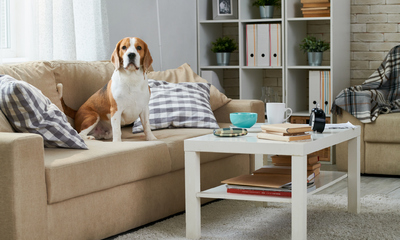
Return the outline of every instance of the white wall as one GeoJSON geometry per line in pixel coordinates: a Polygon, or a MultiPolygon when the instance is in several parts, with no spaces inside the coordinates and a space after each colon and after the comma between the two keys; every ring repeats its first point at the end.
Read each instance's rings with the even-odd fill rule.
{"type": "Polygon", "coordinates": [[[190,64],[193,70],[197,73],[196,34],[196,0],[106,0],[108,13],[110,40],[110,56],[119,40],[125,37],[138,37],[144,40],[149,46],[151,54],[153,58],[153,67],[155,71],[160,71],[178,67],[184,63],[190,64]]]}

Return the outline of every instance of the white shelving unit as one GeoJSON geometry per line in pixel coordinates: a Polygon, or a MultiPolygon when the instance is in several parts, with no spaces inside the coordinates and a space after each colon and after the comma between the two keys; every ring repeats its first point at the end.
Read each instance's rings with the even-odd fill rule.
{"type": "Polygon", "coordinates": [[[285,101],[289,107],[293,110],[295,116],[309,116],[308,95],[308,74],[310,70],[322,70],[331,71],[331,79],[330,94],[333,99],[330,99],[329,105],[331,105],[333,100],[340,91],[345,88],[350,86],[350,1],[346,0],[331,0],[330,17],[306,18],[302,17],[301,8],[302,7],[301,0],[286,0],[285,13],[285,20],[286,29],[285,33],[286,59],[285,69],[287,78],[285,80],[286,96],[285,101]],[[308,34],[307,28],[309,24],[314,22],[324,23],[329,25],[330,40],[330,53],[329,60],[323,62],[323,66],[314,67],[308,66],[307,57],[299,48],[299,44],[308,34]]]}
{"type": "Polygon", "coordinates": [[[198,44],[198,72],[205,70],[212,70],[216,72],[220,79],[224,78],[223,74],[225,69],[237,70],[239,78],[239,99],[259,99],[261,95],[261,88],[264,84],[263,79],[269,70],[280,70],[282,78],[282,100],[294,111],[293,116],[309,116],[308,95],[308,70],[331,70],[331,82],[330,91],[333,99],[342,89],[350,86],[350,0],[331,0],[331,17],[303,18],[301,11],[302,5],[300,0],[281,0],[281,8],[275,8],[274,19],[260,19],[258,7],[252,6],[253,0],[232,0],[237,2],[238,10],[237,19],[221,20],[213,20],[213,0],[197,0],[198,44]],[[246,66],[246,25],[255,23],[281,23],[282,45],[281,67],[250,67],[246,66]],[[300,51],[299,46],[303,38],[308,35],[308,25],[316,22],[329,25],[330,43],[330,51],[329,60],[324,62],[324,66],[310,67],[307,63],[307,55],[300,51]],[[237,25],[239,51],[233,53],[239,59],[229,66],[217,66],[215,55],[211,50],[211,42],[217,38],[222,37],[224,24],[233,24],[237,25]]]}
{"type": "Polygon", "coordinates": [[[275,14],[273,19],[261,19],[259,13],[259,8],[252,6],[253,0],[231,0],[238,2],[238,18],[226,20],[213,20],[212,0],[197,0],[198,14],[198,71],[200,74],[202,70],[211,70],[215,71],[220,79],[224,79],[223,72],[224,69],[237,69],[239,77],[239,99],[259,99],[261,96],[261,88],[263,85],[263,78],[264,72],[273,69],[280,69],[284,75],[283,66],[284,62],[284,50],[283,41],[281,42],[282,50],[281,62],[282,66],[276,67],[250,67],[246,66],[246,24],[271,23],[280,23],[283,40],[284,24],[283,17],[284,9],[283,5],[279,8],[275,8],[275,14]],[[211,50],[211,43],[219,37],[223,37],[223,25],[229,23],[237,23],[238,40],[237,38],[239,50],[231,54],[238,54],[238,64],[227,66],[217,66],[215,54],[211,50]]]}

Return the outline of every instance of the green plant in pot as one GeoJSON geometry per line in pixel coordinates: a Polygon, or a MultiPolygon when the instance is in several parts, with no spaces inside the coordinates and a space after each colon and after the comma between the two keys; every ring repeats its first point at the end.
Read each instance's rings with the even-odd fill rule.
{"type": "Polygon", "coordinates": [[[221,66],[225,66],[229,65],[230,56],[231,52],[232,52],[238,49],[237,43],[231,38],[227,36],[223,37],[217,38],[215,42],[212,42],[212,46],[211,51],[215,53],[216,53],[217,59],[217,64],[221,66]]]}
{"type": "Polygon", "coordinates": [[[255,6],[259,7],[260,13],[260,17],[263,18],[272,18],[273,16],[274,11],[274,7],[280,7],[280,0],[255,0],[252,5],[255,6]]]}
{"type": "Polygon", "coordinates": [[[308,62],[310,66],[321,66],[323,52],[330,49],[330,44],[323,41],[312,36],[307,36],[307,37],[303,39],[301,44],[299,44],[300,50],[304,51],[303,52],[308,54],[308,62]]]}

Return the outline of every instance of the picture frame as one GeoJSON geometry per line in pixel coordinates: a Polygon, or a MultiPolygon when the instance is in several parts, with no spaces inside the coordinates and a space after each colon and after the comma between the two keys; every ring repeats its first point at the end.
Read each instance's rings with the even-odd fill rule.
{"type": "Polygon", "coordinates": [[[233,19],[237,19],[237,8],[238,10],[237,4],[237,0],[212,0],[213,14],[213,19],[216,20],[233,19]]]}

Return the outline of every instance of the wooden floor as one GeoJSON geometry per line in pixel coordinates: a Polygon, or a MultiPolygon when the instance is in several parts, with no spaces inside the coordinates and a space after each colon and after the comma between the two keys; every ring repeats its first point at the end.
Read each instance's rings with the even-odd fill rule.
{"type": "MultiPolygon", "coordinates": [[[[386,195],[391,198],[400,199],[400,177],[392,176],[387,177],[380,175],[361,175],[361,184],[360,188],[361,196],[362,197],[366,195],[372,195],[381,194],[386,195]]],[[[315,194],[330,194],[347,195],[347,178],[315,194]]],[[[329,169],[330,167],[326,166],[322,166],[320,170],[336,170],[334,169],[329,169]]]]}

